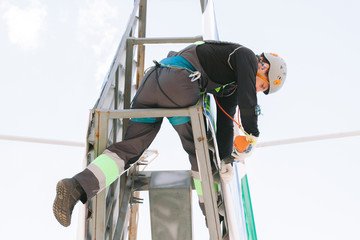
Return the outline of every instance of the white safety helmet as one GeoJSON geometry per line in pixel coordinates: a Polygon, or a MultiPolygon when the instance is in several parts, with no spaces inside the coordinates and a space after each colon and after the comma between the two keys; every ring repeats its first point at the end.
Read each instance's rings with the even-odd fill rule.
{"type": "Polygon", "coordinates": [[[270,67],[268,73],[269,85],[270,83],[268,90],[264,91],[266,95],[277,91],[283,86],[286,79],[287,69],[285,61],[280,57],[276,54],[272,53],[263,53],[264,56],[269,63],[270,67]]]}

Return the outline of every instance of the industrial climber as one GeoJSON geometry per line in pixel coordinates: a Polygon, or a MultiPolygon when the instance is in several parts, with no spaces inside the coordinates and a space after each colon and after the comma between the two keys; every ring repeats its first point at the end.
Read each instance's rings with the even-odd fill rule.
{"type": "MultiPolygon", "coordinates": [[[[257,122],[259,110],[257,99],[257,92],[264,92],[266,95],[278,91],[284,84],[286,77],[286,65],[283,59],[274,53],[264,53],[257,55],[250,49],[235,43],[212,41],[202,41],[191,45],[178,52],[171,51],[166,58],[159,62],[154,61],[156,65],[147,71],[130,107],[134,109],[157,108],[182,108],[194,105],[198,102],[200,96],[203,92],[215,95],[217,103],[217,139],[220,157],[224,159],[230,156],[236,161],[242,160],[251,154],[256,143],[259,133],[257,122]],[[244,151],[234,147],[233,119],[237,106],[240,110],[241,125],[246,133],[246,146],[244,151]]],[[[71,222],[71,216],[74,206],[79,200],[84,203],[113,182],[133,163],[137,160],[153,141],[161,126],[163,118],[131,118],[123,141],[112,144],[85,169],[71,178],[64,179],[59,181],[56,188],[57,194],[53,206],[53,211],[56,218],[62,226],[69,226],[71,222]]],[[[188,153],[195,186],[199,186],[199,174],[191,125],[190,117],[172,117],[168,119],[179,135],[184,149],[188,153]]],[[[233,174],[231,163],[223,163],[219,174],[225,182],[229,181],[233,174]]],[[[202,191],[198,191],[201,209],[205,215],[203,200],[201,195],[202,191]]]]}

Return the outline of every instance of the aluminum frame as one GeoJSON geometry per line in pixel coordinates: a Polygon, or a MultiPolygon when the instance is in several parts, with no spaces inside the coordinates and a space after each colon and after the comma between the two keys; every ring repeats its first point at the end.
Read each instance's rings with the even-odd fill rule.
{"type": "MultiPolygon", "coordinates": [[[[127,118],[152,117],[165,117],[186,116],[190,117],[193,130],[194,142],[196,150],[197,159],[200,171],[200,179],[202,184],[205,208],[207,215],[207,220],[210,237],[210,240],[221,239],[221,230],[217,205],[217,196],[215,192],[212,174],[209,154],[202,108],[199,103],[197,105],[186,108],[174,109],[141,109],[119,110],[111,110],[103,109],[96,110],[95,118],[97,130],[96,132],[98,148],[97,153],[104,151],[106,147],[108,127],[108,123],[110,119],[127,118]]],[[[96,213],[96,228],[101,230],[96,232],[96,240],[104,239],[105,219],[105,208],[97,204],[96,213]]],[[[96,202],[100,203],[105,201],[105,197],[106,189],[96,196],[96,202]]]]}

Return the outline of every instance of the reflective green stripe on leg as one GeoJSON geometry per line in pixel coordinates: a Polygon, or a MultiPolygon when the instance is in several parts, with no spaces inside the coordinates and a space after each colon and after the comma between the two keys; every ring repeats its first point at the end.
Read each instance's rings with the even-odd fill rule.
{"type": "MultiPolygon", "coordinates": [[[[197,179],[193,178],[195,188],[198,196],[203,196],[202,186],[201,183],[200,179],[197,179]]],[[[214,187],[216,194],[218,191],[218,189],[219,187],[217,183],[214,183],[214,187]]]]}
{"type": "Polygon", "coordinates": [[[91,164],[93,164],[100,168],[104,175],[105,175],[106,181],[106,186],[108,186],[118,178],[119,174],[119,170],[117,165],[115,161],[108,156],[104,154],[102,154],[96,158],[91,164]]]}

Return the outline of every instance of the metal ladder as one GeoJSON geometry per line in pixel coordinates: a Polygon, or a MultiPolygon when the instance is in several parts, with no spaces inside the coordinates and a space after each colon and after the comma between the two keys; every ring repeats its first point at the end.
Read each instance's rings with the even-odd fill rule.
{"type": "MultiPolygon", "coordinates": [[[[192,124],[195,144],[207,215],[207,223],[211,240],[221,239],[221,232],[217,204],[217,199],[214,188],[202,109],[200,105],[182,109],[162,109],[130,110],[130,101],[144,74],[144,64],[145,44],[184,43],[191,43],[202,40],[201,36],[182,38],[145,38],[147,0],[136,0],[126,29],[104,83],[100,97],[91,111],[87,138],[86,163],[87,166],[111,144],[121,140],[127,126],[128,118],[135,117],[159,117],[190,116],[192,124]],[[132,80],[136,70],[136,78],[132,80]],[[133,81],[137,87],[133,89],[133,81]],[[135,50],[138,50],[135,57],[135,50]]],[[[137,167],[129,169],[128,174],[124,174],[110,186],[88,202],[86,207],[84,239],[96,240],[115,239],[136,239],[136,224],[134,220],[137,216],[136,199],[133,195],[133,187],[137,167]]],[[[204,0],[200,0],[200,4],[204,10],[204,0]]]]}

